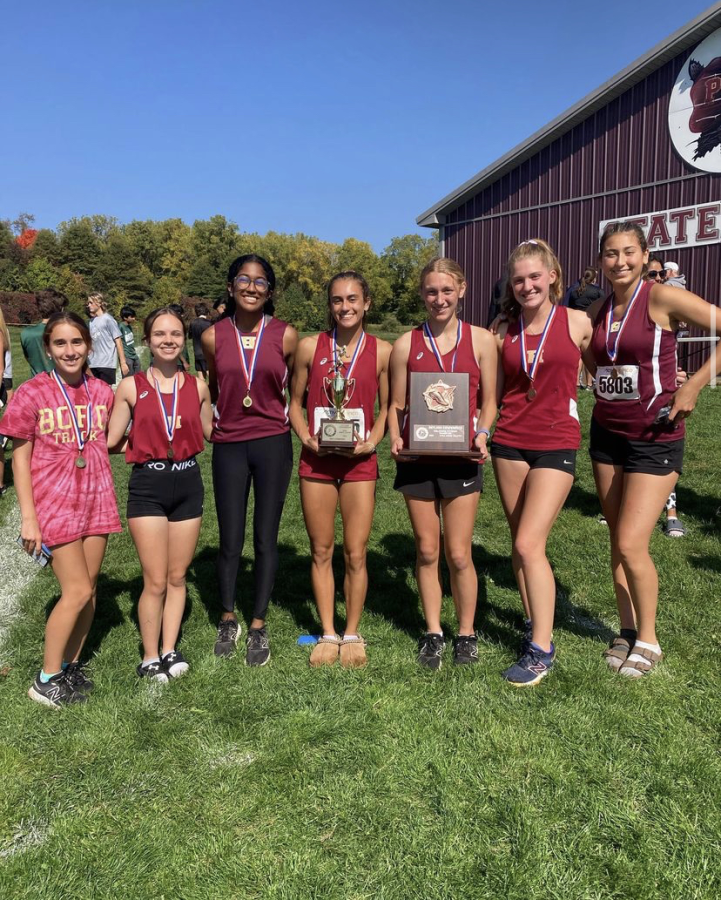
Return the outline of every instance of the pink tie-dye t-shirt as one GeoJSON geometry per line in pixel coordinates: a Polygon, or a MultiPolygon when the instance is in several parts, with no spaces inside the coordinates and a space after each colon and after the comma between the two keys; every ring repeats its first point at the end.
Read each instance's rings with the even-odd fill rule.
{"type": "Polygon", "coordinates": [[[76,387],[66,385],[68,396],[76,412],[82,437],[88,436],[82,455],[87,463],[86,468],[78,468],[75,464],[79,454],[73,423],[65,398],[49,373],[40,373],[17,389],[0,423],[3,435],[32,441],[31,476],[34,502],[43,542],[50,547],[76,540],[83,536],[108,534],[121,530],[106,441],[106,430],[115,395],[107,384],[88,374],[87,382],[92,408],[92,421],[89,435],[87,418],[88,394],[83,383],[76,387]]]}

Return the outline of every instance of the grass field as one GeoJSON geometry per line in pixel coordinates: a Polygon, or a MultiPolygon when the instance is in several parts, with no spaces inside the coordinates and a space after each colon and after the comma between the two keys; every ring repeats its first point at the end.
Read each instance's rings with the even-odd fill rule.
{"type": "MultiPolygon", "coordinates": [[[[392,489],[393,464],[383,444],[377,513],[369,550],[370,589],[363,630],[369,644],[366,670],[310,670],[297,635],[318,630],[308,575],[308,544],[301,516],[296,479],[291,484],[280,533],[280,569],[268,622],[274,656],[266,669],[247,669],[242,656],[218,661],[212,652],[218,609],[214,572],[217,532],[209,472],[210,452],[202,454],[208,495],[200,545],[189,575],[189,598],[181,645],[192,670],[180,681],[155,689],[135,677],[139,646],[135,607],[142,583],[130,534],[112,536],[99,584],[99,610],[89,645],[96,690],[88,705],[55,713],[30,702],[25,693],[41,659],[44,621],[57,592],[52,573],[40,573],[19,599],[19,611],[2,655],[10,667],[0,678],[0,898],[184,898],[289,898],[473,900],[716,898],[721,894],[721,784],[718,626],[719,529],[718,431],[721,424],[721,392],[706,390],[690,423],[685,472],[678,491],[680,512],[690,530],[686,540],[671,541],[656,533],[652,548],[661,576],[659,636],[667,658],[654,676],[636,682],[611,675],[600,654],[617,623],[608,563],[607,531],[600,524],[588,457],[581,451],[578,480],[548,544],[558,583],[557,666],[538,688],[519,692],[502,683],[499,672],[515,658],[522,618],[509,560],[509,535],[490,470],[475,529],[474,555],[479,577],[479,665],[465,670],[419,671],[414,656],[422,621],[413,575],[414,547],[404,503],[392,489]]],[[[240,612],[248,620],[251,566],[247,556],[238,585],[240,612]]],[[[115,459],[118,495],[123,510],[128,468],[115,459]]],[[[592,400],[584,392],[579,401],[586,434],[592,400]]],[[[444,625],[453,631],[452,601],[445,596],[444,625]]]]}

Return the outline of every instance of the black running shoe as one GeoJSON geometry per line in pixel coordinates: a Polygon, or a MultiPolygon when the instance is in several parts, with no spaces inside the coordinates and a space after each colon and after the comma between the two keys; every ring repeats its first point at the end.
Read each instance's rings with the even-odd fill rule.
{"type": "Polygon", "coordinates": [[[61,672],[51,677],[47,682],[42,682],[39,673],[28,692],[28,696],[37,702],[53,708],[61,708],[68,705],[85,702],[87,699],[86,695],[73,689],[66,676],[66,672],[61,672]]]}
{"type": "Polygon", "coordinates": [[[436,670],[441,669],[442,655],[445,648],[445,642],[442,635],[431,633],[425,633],[419,641],[419,652],[417,657],[419,665],[436,670]]]}
{"type": "Polygon", "coordinates": [[[174,650],[162,655],[161,662],[164,669],[169,678],[178,678],[189,670],[189,665],[183,656],[179,651],[174,650]]]}
{"type": "Polygon", "coordinates": [[[250,628],[246,640],[246,666],[262,666],[266,665],[270,658],[270,648],[265,626],[261,628],[250,628]]]}
{"type": "Polygon", "coordinates": [[[86,676],[84,663],[74,662],[67,665],[65,672],[66,679],[73,689],[85,694],[90,693],[94,688],[94,682],[86,676]]]}
{"type": "Polygon", "coordinates": [[[214,655],[221,657],[230,657],[235,651],[236,646],[241,633],[241,627],[239,623],[236,619],[221,620],[218,626],[216,640],[214,648],[214,655]]]}
{"type": "Polygon", "coordinates": [[[139,677],[160,683],[167,683],[169,679],[161,661],[156,661],[144,665],[141,663],[136,670],[139,677]]]}
{"type": "Polygon", "coordinates": [[[478,656],[477,637],[474,633],[473,635],[459,635],[455,638],[454,645],[454,655],[453,660],[456,665],[462,665],[478,663],[478,656]]]}

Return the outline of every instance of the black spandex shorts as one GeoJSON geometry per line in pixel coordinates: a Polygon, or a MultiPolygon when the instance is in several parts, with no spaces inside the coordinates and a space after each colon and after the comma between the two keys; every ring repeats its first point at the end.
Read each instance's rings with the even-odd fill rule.
{"type": "Polygon", "coordinates": [[[650,442],[629,440],[621,435],[608,431],[593,418],[591,424],[589,453],[593,461],[606,464],[623,467],[623,471],[659,475],[665,475],[675,471],[680,474],[682,470],[684,446],[684,438],[671,442],[650,442]]]}
{"type": "Polygon", "coordinates": [[[405,462],[397,464],[394,488],[407,496],[425,499],[449,499],[482,491],[483,481],[483,469],[477,462],[469,461],[432,463],[428,462],[405,462]]]}
{"type": "Polygon", "coordinates": [[[127,508],[127,519],[148,516],[167,518],[172,523],[201,517],[203,510],[204,489],[199,467],[194,457],[180,462],[168,460],[159,460],[135,465],[130,478],[127,508]]]}
{"type": "Polygon", "coordinates": [[[534,450],[514,448],[494,443],[491,444],[490,451],[492,457],[525,462],[531,469],[548,468],[566,472],[575,475],[577,451],[568,449],[564,450],[534,450]]]}
{"type": "Polygon", "coordinates": [[[114,386],[116,382],[116,369],[107,367],[91,367],[90,372],[97,378],[112,386],[114,386]]]}

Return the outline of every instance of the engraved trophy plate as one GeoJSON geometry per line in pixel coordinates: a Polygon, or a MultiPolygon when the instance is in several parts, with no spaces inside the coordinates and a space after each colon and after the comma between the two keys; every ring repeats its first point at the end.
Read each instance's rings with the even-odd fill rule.
{"type": "Polygon", "coordinates": [[[469,374],[452,372],[435,373],[411,372],[408,377],[410,390],[408,445],[400,452],[399,457],[438,456],[461,456],[469,458],[481,458],[478,453],[470,449],[471,439],[469,420],[469,374]]]}
{"type": "Polygon", "coordinates": [[[355,434],[357,423],[345,417],[345,409],[353,396],[356,382],[354,378],[348,379],[343,376],[338,368],[332,377],[325,377],[323,381],[323,389],[330,406],[334,409],[333,417],[321,419],[318,435],[319,447],[327,450],[342,449],[353,449],[356,443],[355,434]]]}

